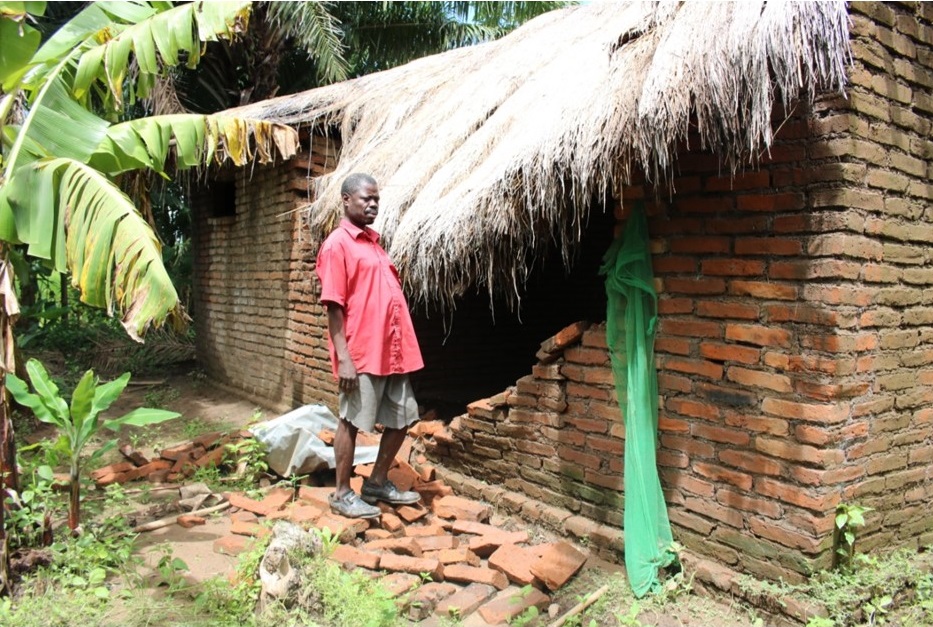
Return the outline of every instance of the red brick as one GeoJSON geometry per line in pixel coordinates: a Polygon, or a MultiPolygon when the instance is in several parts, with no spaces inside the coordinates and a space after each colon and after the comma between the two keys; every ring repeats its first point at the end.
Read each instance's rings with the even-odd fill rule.
{"type": "Polygon", "coordinates": [[[398,516],[408,523],[414,522],[426,516],[429,512],[426,508],[418,506],[402,506],[395,509],[398,516]]]}
{"type": "Polygon", "coordinates": [[[384,529],[394,534],[400,531],[404,528],[404,525],[398,516],[390,513],[383,513],[381,516],[381,524],[384,529]]]}
{"type": "Polygon", "coordinates": [[[433,501],[432,507],[436,515],[442,518],[449,518],[482,522],[488,519],[491,514],[491,506],[457,496],[449,495],[433,501]]]}
{"type": "Polygon", "coordinates": [[[726,379],[746,387],[756,387],[768,389],[778,392],[788,392],[792,391],[792,387],[790,378],[784,375],[738,367],[729,367],[726,372],[726,379]]]}
{"type": "Polygon", "coordinates": [[[424,504],[430,505],[435,498],[451,495],[453,491],[451,487],[438,480],[418,484],[418,491],[424,504]]]}
{"type": "Polygon", "coordinates": [[[713,457],[715,451],[714,447],[707,443],[693,438],[688,438],[663,434],[660,439],[662,447],[687,454],[692,457],[695,456],[705,458],[709,458],[713,457]]]}
{"type": "Polygon", "coordinates": [[[405,606],[406,615],[409,621],[420,621],[431,615],[438,604],[459,590],[459,586],[447,583],[429,582],[412,591],[405,606]]]}
{"type": "Polygon", "coordinates": [[[777,461],[755,452],[731,450],[721,450],[718,455],[719,460],[724,463],[733,466],[758,474],[762,474],[778,476],[783,473],[783,465],[777,461]]]}
{"type": "Polygon", "coordinates": [[[694,320],[687,320],[667,318],[661,318],[659,334],[664,335],[686,336],[692,338],[721,338],[723,331],[722,326],[719,322],[714,322],[694,320]]]}
{"type": "Polygon", "coordinates": [[[229,535],[216,539],[213,544],[213,550],[215,552],[227,555],[236,556],[247,551],[254,540],[246,536],[234,535],[229,535]]]}
{"type": "Polygon", "coordinates": [[[380,585],[388,592],[391,597],[397,597],[411,590],[421,582],[420,575],[403,572],[393,572],[383,577],[379,581],[380,585]]]}
{"type": "Polygon", "coordinates": [[[796,239],[767,237],[754,237],[752,238],[740,238],[735,241],[734,251],[738,255],[776,255],[799,256],[803,251],[802,242],[796,239]]]}
{"type": "Polygon", "coordinates": [[[124,444],[118,448],[121,454],[121,455],[137,467],[145,466],[151,461],[136,450],[129,444],[124,444]]]}
{"type": "Polygon", "coordinates": [[[766,398],[762,403],[762,411],[769,414],[791,419],[805,420],[811,422],[833,424],[845,421],[849,416],[849,408],[844,404],[816,404],[804,403],[773,398],[766,398]]]}
{"type": "Polygon", "coordinates": [[[750,475],[718,466],[713,464],[698,462],[693,464],[693,469],[700,475],[719,483],[726,483],[734,485],[743,490],[749,490],[752,486],[753,480],[750,475]]]}
{"type": "Polygon", "coordinates": [[[375,570],[379,567],[380,555],[344,544],[338,544],[330,555],[330,559],[345,565],[351,565],[354,567],[365,568],[371,570],[375,570]]]}
{"type": "Polygon", "coordinates": [[[678,314],[688,314],[693,312],[694,304],[693,300],[689,298],[676,298],[661,294],[658,300],[658,313],[664,316],[668,316],[678,314]]]}
{"type": "Polygon", "coordinates": [[[722,237],[699,236],[695,237],[682,237],[670,240],[670,251],[675,254],[692,253],[728,253],[731,241],[729,237],[722,237]]]}
{"type": "Polygon", "coordinates": [[[721,365],[705,360],[686,359],[670,357],[666,357],[661,359],[661,368],[689,374],[693,374],[717,380],[722,378],[723,369],[721,365]]]}
{"type": "Polygon", "coordinates": [[[539,550],[531,547],[520,547],[514,544],[503,544],[488,557],[488,566],[505,574],[511,582],[521,586],[533,584],[535,578],[530,569],[531,563],[538,558],[539,550]]]}
{"type": "Polygon", "coordinates": [[[799,193],[790,192],[786,193],[777,193],[761,195],[742,195],[737,198],[737,207],[739,211],[755,211],[778,212],[793,211],[803,208],[804,204],[802,196],[799,193]]]}
{"type": "Polygon", "coordinates": [[[419,575],[422,573],[429,573],[434,581],[442,581],[444,578],[444,568],[438,560],[413,557],[388,553],[381,556],[379,567],[380,569],[393,572],[405,572],[419,575]]]}
{"type": "Polygon", "coordinates": [[[750,435],[746,432],[724,427],[696,423],[691,426],[691,433],[697,437],[713,441],[742,446],[747,445],[750,440],[750,435]]]}
{"type": "Polygon", "coordinates": [[[656,275],[680,273],[695,274],[697,271],[697,258],[685,256],[655,256],[652,256],[652,267],[656,275]]]}
{"type": "Polygon", "coordinates": [[[577,342],[582,338],[584,332],[591,325],[587,322],[581,320],[566,327],[550,338],[541,343],[541,350],[548,353],[553,353],[561,350],[568,346],[577,342]]]}
{"type": "Polygon", "coordinates": [[[691,351],[691,341],[683,338],[662,337],[657,339],[655,343],[655,353],[668,353],[680,355],[688,355],[691,351]]]}
{"type": "Polygon", "coordinates": [[[725,330],[725,335],[726,339],[753,344],[761,346],[790,346],[791,333],[783,329],[756,325],[727,324],[725,330]]]}
{"type": "Polygon", "coordinates": [[[396,459],[396,465],[389,470],[387,474],[389,479],[397,486],[399,490],[404,491],[410,490],[414,487],[416,483],[420,483],[421,479],[419,473],[407,462],[396,459]]]}
{"type": "Polygon", "coordinates": [[[119,462],[102,467],[89,473],[90,478],[95,481],[108,475],[118,475],[120,474],[136,468],[134,464],[128,461],[119,462]]]}
{"type": "Polygon", "coordinates": [[[293,500],[294,495],[294,491],[290,489],[278,488],[272,490],[259,502],[264,508],[265,512],[256,512],[262,515],[267,515],[275,511],[281,510],[285,505],[293,500]]]}
{"type": "Polygon", "coordinates": [[[194,450],[195,446],[194,442],[188,442],[164,449],[160,452],[160,456],[165,459],[176,461],[190,457],[189,456],[190,452],[194,450]]]}
{"type": "Polygon", "coordinates": [[[201,516],[187,514],[181,515],[176,519],[177,524],[185,528],[191,528],[195,526],[206,524],[206,519],[201,516]]]}
{"type": "Polygon", "coordinates": [[[783,513],[783,509],[778,503],[768,500],[750,497],[725,489],[719,489],[716,493],[716,500],[721,504],[727,507],[741,510],[763,515],[772,518],[777,518],[781,517],[783,513]]]}
{"type": "Polygon", "coordinates": [[[459,544],[458,538],[450,535],[432,535],[415,538],[414,541],[421,547],[422,551],[437,551],[445,549],[451,549],[456,548],[459,544]]]}
{"type": "Polygon", "coordinates": [[[369,521],[362,519],[351,519],[328,512],[322,515],[315,523],[315,526],[320,529],[328,529],[333,536],[339,537],[341,542],[348,542],[364,531],[369,527],[369,521]]]}
{"type": "Polygon", "coordinates": [[[230,493],[224,493],[224,497],[229,501],[232,506],[252,512],[259,515],[265,515],[266,511],[266,507],[260,502],[245,496],[244,494],[237,492],[230,493]]]}
{"type": "Polygon", "coordinates": [[[233,519],[231,522],[230,531],[233,534],[254,537],[264,537],[272,533],[269,528],[257,523],[240,521],[240,520],[233,519]]]}
{"type": "Polygon", "coordinates": [[[441,617],[451,617],[455,616],[464,617],[472,613],[496,593],[496,587],[486,584],[472,583],[442,601],[436,606],[435,614],[441,617]]]}
{"type": "Polygon", "coordinates": [[[509,584],[508,578],[502,572],[488,568],[478,567],[455,563],[444,566],[443,573],[445,580],[463,583],[477,583],[491,585],[500,590],[505,589],[509,584]]]}
{"type": "Polygon", "coordinates": [[[765,263],[759,260],[739,259],[706,259],[701,262],[701,273],[706,275],[727,276],[758,276],[763,274],[765,269],[765,263]]]}
{"type": "Polygon", "coordinates": [[[687,278],[682,278],[668,277],[664,279],[663,288],[664,293],[673,294],[707,295],[712,294],[721,294],[725,292],[726,284],[723,279],[713,278],[701,278],[697,277],[687,278]]]}
{"type": "Polygon", "coordinates": [[[665,409],[678,414],[715,422],[719,420],[720,414],[718,407],[710,404],[696,401],[679,398],[670,398],[665,401],[665,409]]]}
{"type": "Polygon", "coordinates": [[[758,478],[755,486],[759,494],[780,499],[784,501],[818,513],[825,513],[838,505],[842,497],[838,492],[834,491],[820,494],[813,490],[803,489],[798,485],[792,485],[780,482],[767,478],[758,478]]]}
{"type": "Polygon", "coordinates": [[[719,300],[717,301],[699,301],[697,304],[697,315],[703,317],[709,317],[729,319],[757,320],[760,316],[759,306],[754,304],[740,303],[719,300]]]}
{"type": "Polygon", "coordinates": [[[735,280],[730,283],[729,293],[734,295],[743,296],[749,296],[761,299],[790,300],[796,300],[798,297],[798,286],[791,284],[786,284],[764,281],[741,281],[735,280]]]}
{"type": "Polygon", "coordinates": [[[408,525],[402,530],[405,536],[412,537],[421,537],[437,535],[442,535],[446,533],[445,528],[439,524],[431,524],[429,525],[408,525]]]}
{"type": "Polygon", "coordinates": [[[314,505],[307,505],[295,504],[288,509],[288,518],[295,523],[306,527],[313,523],[323,515],[324,511],[314,505]]]}
{"type": "Polygon", "coordinates": [[[363,536],[364,543],[376,540],[383,540],[389,538],[394,537],[392,533],[384,529],[378,528],[371,528],[364,531],[363,536]]]}
{"type": "Polygon", "coordinates": [[[467,547],[456,547],[458,548],[444,549],[428,552],[423,555],[425,557],[436,559],[445,565],[453,563],[463,563],[472,566],[480,566],[482,559],[467,547]]]}
{"type": "Polygon", "coordinates": [[[760,356],[760,349],[738,345],[710,342],[702,342],[699,348],[701,356],[713,361],[731,362],[737,362],[747,364],[755,364],[759,362],[760,356]]]}
{"type": "Polygon", "coordinates": [[[535,588],[531,588],[527,593],[520,589],[513,594],[498,596],[480,607],[477,613],[490,625],[502,625],[507,623],[533,606],[542,609],[549,603],[549,597],[535,588]]]}
{"type": "Polygon", "coordinates": [[[530,568],[531,572],[551,590],[556,590],[563,586],[583,565],[587,557],[567,542],[558,542],[546,546],[543,550],[540,558],[533,563],[530,568]]]}
{"type": "Polygon", "coordinates": [[[414,557],[422,557],[423,551],[421,545],[413,538],[406,537],[394,538],[385,539],[366,542],[362,547],[366,551],[386,551],[401,555],[406,555],[414,557]]]}
{"type": "Polygon", "coordinates": [[[330,487],[299,486],[298,500],[303,501],[309,504],[317,506],[323,511],[329,510],[329,502],[328,497],[334,490],[330,487]]]}

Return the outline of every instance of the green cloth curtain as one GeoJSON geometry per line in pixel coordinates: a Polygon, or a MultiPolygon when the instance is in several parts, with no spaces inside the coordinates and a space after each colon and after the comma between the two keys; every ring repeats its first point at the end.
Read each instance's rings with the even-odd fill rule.
{"type": "Polygon", "coordinates": [[[604,275],[608,299],[607,314],[607,338],[620,408],[623,412],[625,428],[624,469],[624,546],[626,571],[635,596],[639,598],[657,590],[659,569],[670,565],[676,557],[672,550],[673,540],[665,502],[657,470],[656,455],[658,435],[657,374],[654,362],[654,341],[657,318],[657,296],[654,290],[647,225],[643,203],[636,203],[623,231],[604,256],[600,274],[604,275]]]}

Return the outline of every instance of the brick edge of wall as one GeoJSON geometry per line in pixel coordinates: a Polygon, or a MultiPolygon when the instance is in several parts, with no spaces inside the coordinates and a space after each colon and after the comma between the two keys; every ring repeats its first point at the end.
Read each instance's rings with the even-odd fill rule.
{"type": "MultiPolygon", "coordinates": [[[[622,529],[599,523],[564,509],[547,504],[517,492],[496,486],[436,464],[429,464],[440,479],[464,496],[488,502],[496,508],[534,524],[539,524],[589,548],[597,557],[614,564],[623,564],[624,540],[622,529]]],[[[763,588],[755,589],[745,583],[750,576],[683,548],[680,554],[682,565],[700,585],[698,592],[714,598],[738,598],[768,615],[775,627],[789,627],[804,624],[812,617],[828,615],[824,607],[789,597],[780,597],[763,588]]],[[[413,464],[420,471],[421,464],[413,464]]]]}

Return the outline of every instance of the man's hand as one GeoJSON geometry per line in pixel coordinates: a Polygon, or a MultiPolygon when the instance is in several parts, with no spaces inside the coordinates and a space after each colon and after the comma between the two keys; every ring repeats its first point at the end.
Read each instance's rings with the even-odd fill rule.
{"type": "Polygon", "coordinates": [[[359,380],[357,370],[350,359],[339,360],[338,369],[339,388],[343,393],[348,393],[359,387],[359,380]]]}

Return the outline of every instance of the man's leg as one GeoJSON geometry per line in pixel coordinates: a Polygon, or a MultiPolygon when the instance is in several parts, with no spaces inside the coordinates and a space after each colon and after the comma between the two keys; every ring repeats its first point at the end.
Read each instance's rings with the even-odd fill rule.
{"type": "Polygon", "coordinates": [[[350,485],[350,480],[352,472],[355,452],[355,441],[359,429],[345,419],[339,419],[334,439],[334,445],[336,480],[336,486],[335,493],[337,497],[341,497],[351,490],[350,485]]]}
{"type": "Polygon", "coordinates": [[[407,427],[399,429],[393,429],[385,428],[381,436],[380,444],[374,466],[370,476],[369,481],[375,485],[380,486],[384,484],[387,478],[387,473],[407,434],[407,427]]]}

